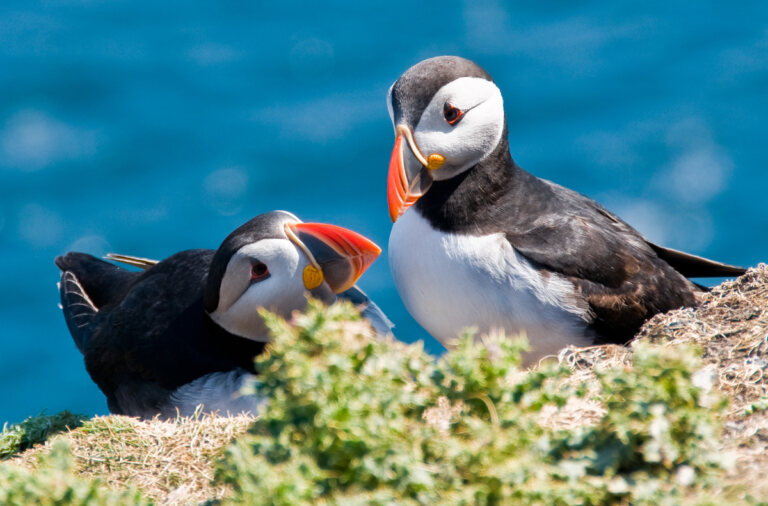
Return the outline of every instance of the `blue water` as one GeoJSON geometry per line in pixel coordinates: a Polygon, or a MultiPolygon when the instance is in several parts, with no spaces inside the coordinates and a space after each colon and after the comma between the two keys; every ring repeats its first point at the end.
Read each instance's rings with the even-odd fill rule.
{"type": "MultiPolygon", "coordinates": [[[[100,255],[110,251],[160,258],[187,247],[215,247],[232,229],[258,213],[277,208],[291,210],[306,220],[331,222],[358,230],[386,248],[390,226],[385,199],[386,173],[393,137],[384,99],[387,88],[410,64],[437,54],[458,54],[478,61],[494,76],[504,94],[513,156],[525,169],[596,198],[658,243],[748,266],[768,258],[768,147],[768,2],[579,2],[549,1],[527,4],[487,0],[459,2],[329,2],[53,1],[5,0],[0,6],[0,408],[0,421],[18,421],[41,410],[106,414],[105,399],[89,379],[59,313],[54,256],[73,249],[100,255]]],[[[359,282],[390,316],[403,340],[427,339],[428,350],[441,351],[408,316],[393,285],[384,255],[359,282]]]]}

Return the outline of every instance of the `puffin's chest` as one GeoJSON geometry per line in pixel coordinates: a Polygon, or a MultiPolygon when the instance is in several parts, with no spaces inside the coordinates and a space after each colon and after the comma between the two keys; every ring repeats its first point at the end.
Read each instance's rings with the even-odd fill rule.
{"type": "Polygon", "coordinates": [[[584,308],[580,307],[574,293],[573,285],[565,278],[549,273],[543,273],[518,254],[501,233],[482,236],[472,236],[442,232],[435,229],[412,207],[393,226],[389,244],[389,261],[398,290],[408,310],[419,323],[436,338],[444,342],[457,336],[464,328],[475,327],[481,332],[503,327],[508,333],[525,331],[535,348],[534,339],[546,339],[550,335],[559,343],[565,338],[567,344],[587,344],[584,334],[584,308]]]}

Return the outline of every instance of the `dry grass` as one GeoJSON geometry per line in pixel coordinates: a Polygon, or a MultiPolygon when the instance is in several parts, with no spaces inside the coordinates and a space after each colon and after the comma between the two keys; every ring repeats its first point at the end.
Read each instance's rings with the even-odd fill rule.
{"type": "Polygon", "coordinates": [[[96,417],[82,427],[58,436],[45,444],[22,454],[13,460],[20,465],[30,468],[36,468],[38,453],[47,452],[57,438],[66,438],[70,443],[79,475],[84,478],[99,476],[113,489],[120,490],[130,484],[142,489],[145,495],[163,505],[192,504],[222,496],[227,490],[223,487],[213,485],[213,467],[218,451],[235,437],[244,432],[253,421],[251,416],[224,417],[205,415],[198,418],[182,418],[175,421],[145,421],[123,416],[96,417]]]}

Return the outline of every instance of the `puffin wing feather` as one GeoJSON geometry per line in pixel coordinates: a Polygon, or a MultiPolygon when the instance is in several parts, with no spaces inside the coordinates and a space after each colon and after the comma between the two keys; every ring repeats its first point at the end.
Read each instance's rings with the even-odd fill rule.
{"type": "Polygon", "coordinates": [[[369,321],[379,336],[385,336],[391,334],[394,324],[390,321],[382,310],[360,289],[356,286],[353,287],[338,295],[339,297],[350,301],[361,311],[361,315],[369,321]]]}
{"type": "Polygon", "coordinates": [[[660,255],[636,230],[589,198],[548,181],[538,190],[546,194],[547,210],[534,214],[530,220],[515,219],[506,232],[506,238],[515,249],[543,271],[565,276],[574,286],[574,296],[584,299],[594,315],[593,325],[600,339],[609,342],[626,342],[651,315],[674,308],[696,305],[695,293],[701,289],[685,277],[686,272],[678,272],[666,259],[671,255],[660,255]]]}
{"type": "Polygon", "coordinates": [[[139,267],[145,270],[157,264],[159,262],[156,260],[134,256],[118,254],[116,253],[107,253],[105,256],[106,259],[113,261],[118,262],[137,267],[139,267]]]}

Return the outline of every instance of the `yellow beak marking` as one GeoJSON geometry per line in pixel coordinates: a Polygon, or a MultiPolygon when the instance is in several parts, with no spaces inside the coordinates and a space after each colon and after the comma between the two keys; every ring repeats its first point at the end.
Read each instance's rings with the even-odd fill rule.
{"type": "Polygon", "coordinates": [[[318,268],[310,264],[305,267],[303,271],[303,282],[306,289],[311,290],[318,287],[323,282],[324,278],[322,271],[318,268]]]}
{"type": "Polygon", "coordinates": [[[428,169],[433,170],[439,169],[445,162],[445,157],[437,153],[433,153],[428,156],[427,161],[428,161],[427,166],[428,169]]]}

